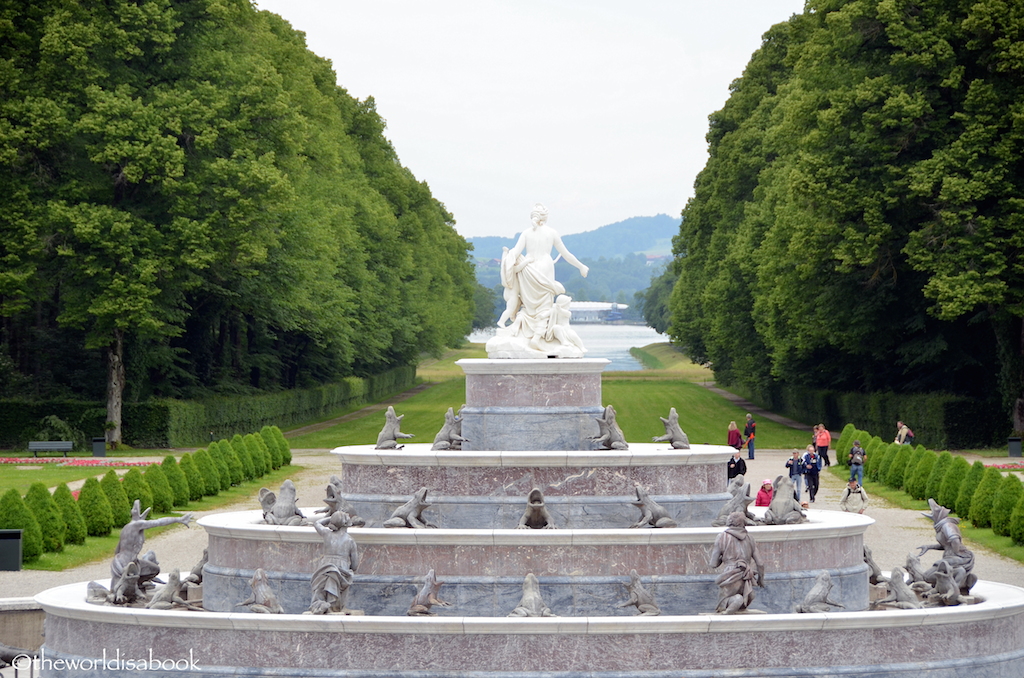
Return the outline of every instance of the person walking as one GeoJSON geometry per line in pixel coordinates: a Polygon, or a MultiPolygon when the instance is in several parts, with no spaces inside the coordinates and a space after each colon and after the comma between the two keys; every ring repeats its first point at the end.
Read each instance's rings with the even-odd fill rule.
{"type": "Polygon", "coordinates": [[[733,456],[729,460],[727,464],[727,478],[730,481],[738,475],[745,475],[747,472],[745,461],[741,457],[740,450],[736,449],[733,456]]]}
{"type": "Polygon", "coordinates": [[[868,504],[868,498],[865,491],[855,479],[851,479],[842,494],[840,502],[840,507],[843,511],[863,514],[868,504]]]}
{"type": "Polygon", "coordinates": [[[851,449],[848,455],[848,459],[850,470],[850,475],[849,480],[853,482],[856,478],[858,485],[863,484],[864,464],[866,460],[866,453],[863,449],[859,440],[855,440],[851,449]]]}
{"type": "Polygon", "coordinates": [[[785,465],[788,470],[789,477],[795,488],[796,498],[798,502],[801,500],[801,489],[804,477],[804,467],[801,456],[798,450],[793,450],[791,458],[786,461],[785,465]]]}
{"type": "Polygon", "coordinates": [[[819,424],[815,442],[817,453],[821,458],[826,467],[831,465],[828,452],[831,442],[831,435],[824,424],[819,424]]]}
{"type": "Polygon", "coordinates": [[[727,430],[727,444],[732,447],[738,450],[742,448],[742,436],[735,421],[730,421],[727,430]]]}
{"type": "Polygon", "coordinates": [[[743,436],[746,441],[748,452],[748,459],[752,460],[755,459],[755,435],[756,423],[751,413],[747,413],[743,436]]]}
{"type": "Polygon", "coordinates": [[[804,475],[808,490],[809,498],[810,503],[814,503],[819,486],[819,474],[824,465],[822,459],[816,452],[815,447],[809,444],[807,450],[803,458],[804,475]]]}

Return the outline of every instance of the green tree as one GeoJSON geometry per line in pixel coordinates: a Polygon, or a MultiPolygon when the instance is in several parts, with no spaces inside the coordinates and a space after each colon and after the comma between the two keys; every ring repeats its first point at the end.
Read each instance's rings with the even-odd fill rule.
{"type": "Polygon", "coordinates": [[[184,453],[180,459],[178,464],[188,483],[189,491],[189,501],[196,501],[201,500],[205,493],[205,481],[194,460],[190,453],[184,453]]]}
{"type": "Polygon", "coordinates": [[[211,443],[207,449],[207,453],[216,467],[220,490],[226,490],[230,489],[231,483],[231,472],[226,458],[222,452],[219,443],[215,441],[211,443]]]}
{"type": "Polygon", "coordinates": [[[985,465],[979,460],[973,463],[966,477],[961,485],[957,498],[955,512],[959,516],[965,520],[970,514],[971,502],[976,491],[985,473],[985,465]]]}
{"type": "Polygon", "coordinates": [[[199,449],[193,455],[194,460],[197,467],[203,477],[204,485],[204,496],[216,496],[220,490],[221,484],[219,471],[215,462],[209,453],[207,449],[199,449]]]}
{"type": "Polygon", "coordinates": [[[238,485],[242,483],[244,479],[244,468],[238,456],[230,442],[225,439],[221,439],[217,444],[220,453],[227,463],[229,468],[231,481],[232,485],[238,485]]]}
{"type": "Polygon", "coordinates": [[[932,498],[938,500],[939,492],[941,484],[945,477],[948,470],[952,463],[952,455],[947,451],[943,451],[938,457],[928,477],[925,488],[925,499],[932,498]]]}
{"type": "Polygon", "coordinates": [[[283,458],[283,465],[290,465],[292,457],[290,447],[280,428],[276,426],[272,426],[271,429],[272,434],[277,442],[283,458]]]}
{"type": "Polygon", "coordinates": [[[131,507],[127,495],[119,478],[114,469],[109,469],[100,480],[100,484],[111,506],[113,526],[118,530],[131,520],[131,507]]]}
{"type": "Polygon", "coordinates": [[[271,456],[272,468],[276,470],[283,465],[283,456],[281,451],[274,436],[270,426],[264,426],[261,430],[259,434],[263,441],[271,456]]]}
{"type": "Polygon", "coordinates": [[[258,477],[255,465],[255,461],[244,442],[243,437],[239,434],[235,434],[231,440],[230,445],[242,464],[245,480],[252,480],[258,477]]]}
{"type": "Polygon", "coordinates": [[[922,500],[927,498],[928,482],[932,471],[938,459],[938,455],[931,451],[926,451],[921,457],[914,469],[910,480],[905,482],[907,492],[916,499],[922,500]]]}
{"type": "Polygon", "coordinates": [[[53,493],[53,499],[60,511],[65,523],[66,528],[64,544],[83,544],[87,535],[85,520],[79,507],[66,483],[60,483],[53,493]]]}
{"type": "Polygon", "coordinates": [[[903,489],[905,482],[905,475],[910,466],[910,462],[915,453],[909,445],[898,445],[896,449],[896,453],[892,463],[889,466],[886,476],[886,484],[894,489],[903,489]]]}
{"type": "Polygon", "coordinates": [[[138,468],[132,468],[125,475],[121,483],[127,497],[129,506],[133,505],[135,501],[139,501],[140,505],[140,510],[144,511],[148,508],[154,507],[155,502],[153,492],[142,473],[138,468]]]}
{"type": "Polygon", "coordinates": [[[985,472],[972,499],[970,510],[970,520],[976,527],[983,528],[991,527],[991,513],[997,491],[1002,480],[1002,475],[997,468],[988,467],[985,472]]]}
{"type": "Polygon", "coordinates": [[[88,478],[79,492],[78,504],[85,522],[88,536],[104,537],[110,534],[114,520],[110,502],[99,481],[94,478],[88,478]]]}
{"type": "Polygon", "coordinates": [[[935,501],[956,513],[960,490],[971,470],[971,464],[960,455],[954,456],[952,462],[940,484],[938,495],[935,501]]]}
{"type": "Polygon", "coordinates": [[[183,506],[187,505],[192,494],[189,485],[188,479],[176,460],[173,455],[167,455],[161,464],[163,472],[166,476],[174,495],[173,506],[183,506]]]}
{"type": "Polygon", "coordinates": [[[173,490],[161,464],[152,464],[146,468],[143,476],[151,491],[153,496],[153,501],[152,505],[155,513],[167,513],[171,511],[174,504],[175,495],[173,490]]]}
{"type": "Polygon", "coordinates": [[[881,459],[878,469],[878,481],[889,485],[890,477],[895,478],[896,474],[890,475],[890,470],[901,450],[903,446],[895,443],[891,443],[881,448],[881,459]]]}
{"type": "Polygon", "coordinates": [[[265,458],[261,449],[256,442],[256,437],[252,434],[247,434],[242,437],[242,442],[245,447],[248,454],[253,461],[255,473],[255,477],[260,478],[269,471],[268,458],[265,458]]]}
{"type": "Polygon", "coordinates": [[[62,513],[45,484],[41,482],[36,482],[31,484],[24,500],[25,504],[35,517],[40,526],[42,537],[42,547],[45,552],[58,552],[63,551],[67,527],[62,513]]]}
{"type": "Polygon", "coordinates": [[[22,562],[27,563],[38,559],[43,552],[43,534],[40,526],[32,512],[25,504],[22,498],[15,488],[10,488],[0,499],[0,529],[22,529],[22,562]]]}
{"type": "Polygon", "coordinates": [[[1005,536],[1010,536],[1011,526],[1011,514],[1020,500],[1021,495],[1024,494],[1024,486],[1016,473],[1010,473],[1001,480],[994,498],[990,515],[990,520],[993,531],[998,535],[1005,536]]]}
{"type": "Polygon", "coordinates": [[[1024,545],[1024,495],[1019,500],[1011,515],[1010,524],[1010,533],[1013,543],[1020,545],[1024,545]]]}

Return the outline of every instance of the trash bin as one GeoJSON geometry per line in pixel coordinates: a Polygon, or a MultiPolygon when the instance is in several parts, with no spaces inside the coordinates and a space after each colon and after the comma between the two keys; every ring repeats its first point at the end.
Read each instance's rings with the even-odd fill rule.
{"type": "Polygon", "coordinates": [[[0,529],[0,571],[20,571],[22,562],[22,529],[0,529]]]}
{"type": "Polygon", "coordinates": [[[94,437],[92,440],[92,453],[94,457],[106,457],[106,442],[105,437],[94,437]]]}
{"type": "Polygon", "coordinates": [[[1022,457],[1022,439],[1019,437],[1008,437],[1008,449],[1009,457],[1022,457]]]}

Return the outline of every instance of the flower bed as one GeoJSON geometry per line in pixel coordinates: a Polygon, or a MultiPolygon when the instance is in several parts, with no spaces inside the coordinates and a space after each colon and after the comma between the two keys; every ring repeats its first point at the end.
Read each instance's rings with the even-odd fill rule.
{"type": "Polygon", "coordinates": [[[1015,470],[1024,471],[1024,462],[1013,462],[1015,463],[997,464],[985,464],[986,468],[994,468],[1004,470],[1015,470]]]}
{"type": "Polygon", "coordinates": [[[30,465],[35,464],[54,464],[66,467],[142,467],[160,463],[156,461],[130,461],[119,459],[67,458],[60,457],[42,458],[0,457],[0,464],[30,465]]]}

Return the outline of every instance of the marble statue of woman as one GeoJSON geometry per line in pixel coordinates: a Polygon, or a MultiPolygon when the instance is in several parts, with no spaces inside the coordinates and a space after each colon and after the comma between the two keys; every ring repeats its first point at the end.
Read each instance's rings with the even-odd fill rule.
{"type": "Polygon", "coordinates": [[[568,296],[557,309],[554,298],[565,293],[564,286],[555,279],[554,272],[555,259],[550,256],[553,248],[585,277],[590,269],[570,253],[555,230],[547,225],[547,209],[538,203],[531,213],[532,226],[522,233],[515,247],[503,253],[501,267],[501,280],[505,290],[506,308],[501,317],[497,335],[487,343],[488,356],[494,358],[568,357],[582,357],[584,350],[577,337],[571,337],[564,331],[553,331],[556,327],[561,330],[567,326],[568,296]]]}

